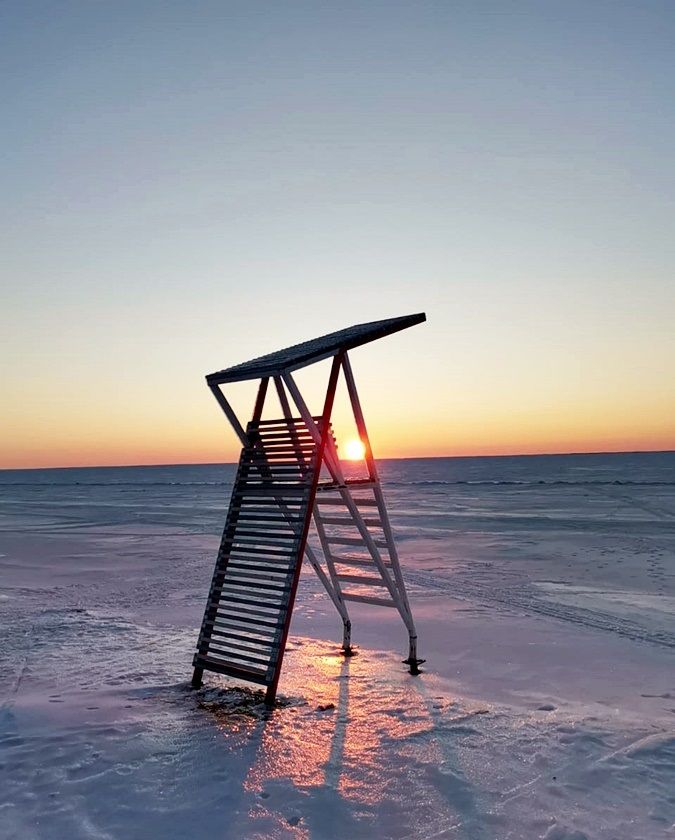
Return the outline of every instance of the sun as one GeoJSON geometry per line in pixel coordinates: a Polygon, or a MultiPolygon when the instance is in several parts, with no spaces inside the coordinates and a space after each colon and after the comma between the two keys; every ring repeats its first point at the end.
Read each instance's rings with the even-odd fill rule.
{"type": "Polygon", "coordinates": [[[346,441],[344,445],[344,451],[345,457],[349,460],[363,460],[365,455],[365,447],[362,441],[357,438],[353,438],[346,441]]]}

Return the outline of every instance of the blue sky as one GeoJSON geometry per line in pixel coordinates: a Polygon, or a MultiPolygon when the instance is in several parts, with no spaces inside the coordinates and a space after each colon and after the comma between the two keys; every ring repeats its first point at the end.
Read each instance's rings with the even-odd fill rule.
{"type": "Polygon", "coordinates": [[[6,2],[0,5],[0,76],[4,121],[0,208],[2,248],[2,365],[7,424],[0,465],[219,459],[234,451],[201,379],[207,371],[352,323],[426,309],[429,323],[355,357],[387,455],[675,446],[675,329],[674,143],[675,7],[672,3],[293,3],[6,2]]]}

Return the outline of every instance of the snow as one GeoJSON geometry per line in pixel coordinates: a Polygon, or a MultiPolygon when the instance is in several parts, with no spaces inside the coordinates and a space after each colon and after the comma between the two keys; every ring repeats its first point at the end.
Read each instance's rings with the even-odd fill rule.
{"type": "Polygon", "coordinates": [[[206,673],[203,690],[190,691],[191,659],[211,572],[232,468],[210,467],[0,473],[0,838],[37,838],[461,838],[467,840],[646,840],[675,839],[675,457],[667,454],[574,460],[482,459],[383,463],[383,469],[426,670],[414,679],[401,663],[406,649],[404,627],[393,610],[357,605],[351,610],[358,655],[346,661],[339,654],[340,622],[309,568],[304,573],[280,685],[281,705],[269,714],[255,689],[206,673]]]}

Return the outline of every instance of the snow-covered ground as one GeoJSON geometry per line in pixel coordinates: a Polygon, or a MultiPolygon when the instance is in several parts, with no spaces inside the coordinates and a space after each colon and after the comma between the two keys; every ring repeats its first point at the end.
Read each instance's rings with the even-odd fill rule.
{"type": "Polygon", "coordinates": [[[360,605],[351,609],[358,655],[347,662],[338,655],[339,621],[309,568],[304,573],[280,687],[283,705],[267,715],[254,692],[207,673],[202,691],[190,691],[191,660],[229,490],[232,467],[182,467],[0,473],[0,838],[461,838],[465,840],[664,840],[675,835],[675,454],[656,455],[444,460],[384,462],[383,470],[426,669],[413,679],[402,664],[406,632],[394,611],[360,605]]]}

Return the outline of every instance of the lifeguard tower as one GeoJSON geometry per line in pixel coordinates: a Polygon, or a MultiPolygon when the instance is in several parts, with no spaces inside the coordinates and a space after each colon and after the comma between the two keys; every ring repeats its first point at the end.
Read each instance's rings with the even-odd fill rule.
{"type": "Polygon", "coordinates": [[[348,601],[397,608],[410,637],[407,663],[412,674],[419,674],[416,631],[399,564],[399,558],[348,354],[352,349],[427,320],[424,313],[356,325],[240,364],[206,376],[208,385],[241,442],[241,454],[194,659],[193,687],[200,688],[204,669],[266,686],[266,704],[274,703],[303,559],[307,558],[335,606],[343,622],[343,654],[352,655],[348,601]],[[367,479],[345,479],[330,422],[339,373],[343,373],[356,426],[364,448],[367,479]],[[321,416],[312,416],[292,374],[297,370],[331,357],[332,362],[321,416]],[[245,380],[260,380],[251,420],[244,429],[220,387],[245,380]],[[276,389],[283,416],[277,419],[261,419],[270,380],[276,389]],[[315,551],[307,541],[312,521],[319,541],[315,551]]]}

